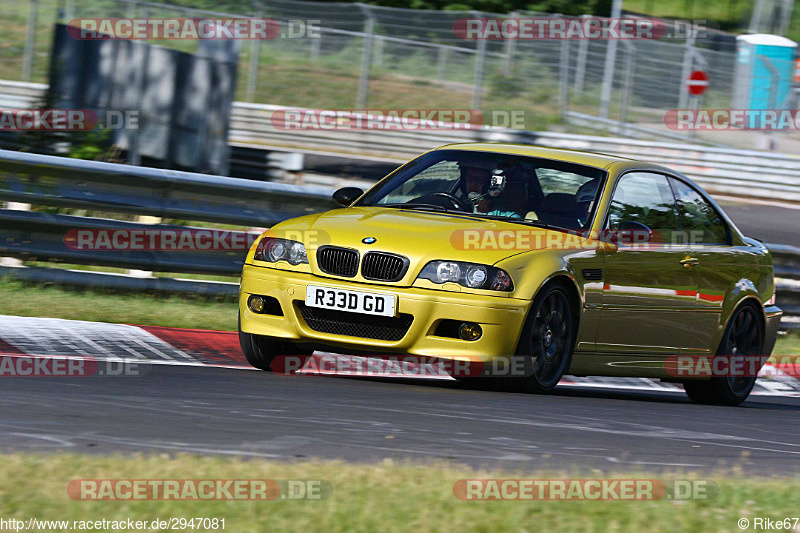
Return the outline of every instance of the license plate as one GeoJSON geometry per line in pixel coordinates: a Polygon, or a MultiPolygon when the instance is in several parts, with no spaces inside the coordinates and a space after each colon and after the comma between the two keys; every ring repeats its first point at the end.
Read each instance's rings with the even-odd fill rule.
{"type": "Polygon", "coordinates": [[[316,286],[307,286],[305,302],[306,306],[384,316],[395,316],[396,295],[370,293],[316,286]]]}

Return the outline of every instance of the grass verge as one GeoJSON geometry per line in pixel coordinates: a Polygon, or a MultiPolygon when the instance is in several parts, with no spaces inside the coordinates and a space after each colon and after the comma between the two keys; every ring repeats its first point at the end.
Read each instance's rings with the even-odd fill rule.
{"type": "Polygon", "coordinates": [[[699,479],[696,475],[607,474],[596,471],[577,476],[556,472],[519,472],[481,471],[445,463],[403,463],[353,464],[314,461],[295,463],[183,455],[172,457],[164,455],[103,456],[8,454],[0,462],[0,476],[6,480],[0,487],[0,515],[5,519],[69,520],[144,520],[200,517],[225,519],[226,531],[590,531],[736,531],[739,518],[769,517],[773,520],[793,515],[800,506],[800,478],[745,478],[741,473],[731,472],[702,479],[714,482],[720,490],[710,499],[681,501],[461,501],[454,496],[453,485],[458,479],[497,478],[546,479],[591,478],[660,479],[668,485],[674,479],[699,479]],[[237,479],[322,480],[330,482],[334,491],[328,499],[311,501],[73,501],[67,494],[67,484],[74,479],[237,479]]]}
{"type": "Polygon", "coordinates": [[[237,326],[237,303],[196,297],[164,296],[157,295],[102,292],[91,290],[69,290],[60,287],[29,284],[7,279],[0,281],[0,314],[37,317],[49,317],[104,322],[229,331],[235,331],[237,326]]]}

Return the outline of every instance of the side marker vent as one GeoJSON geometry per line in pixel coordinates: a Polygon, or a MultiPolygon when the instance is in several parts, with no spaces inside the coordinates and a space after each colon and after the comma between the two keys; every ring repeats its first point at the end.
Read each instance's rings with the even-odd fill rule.
{"type": "Polygon", "coordinates": [[[583,269],[582,274],[583,278],[587,281],[602,281],[603,275],[602,269],[583,269]]]}

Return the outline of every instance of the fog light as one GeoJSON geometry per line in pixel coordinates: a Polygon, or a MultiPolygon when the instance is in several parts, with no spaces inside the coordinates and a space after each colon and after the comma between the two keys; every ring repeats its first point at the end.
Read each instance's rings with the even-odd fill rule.
{"type": "Polygon", "coordinates": [[[459,328],[458,332],[459,336],[462,340],[473,341],[478,340],[482,335],[482,328],[478,324],[470,323],[462,323],[459,328]]]}
{"type": "Polygon", "coordinates": [[[264,300],[259,296],[253,295],[248,298],[248,306],[253,312],[258,313],[262,313],[265,308],[265,304],[264,300]]]}

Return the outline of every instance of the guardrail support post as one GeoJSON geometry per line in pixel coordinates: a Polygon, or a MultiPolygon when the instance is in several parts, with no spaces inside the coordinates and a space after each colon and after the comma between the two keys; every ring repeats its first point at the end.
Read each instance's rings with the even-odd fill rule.
{"type": "MultiPolygon", "coordinates": [[[[23,260],[12,257],[0,257],[0,266],[5,267],[19,267],[23,266],[23,260]]],[[[23,211],[31,211],[31,204],[24,203],[18,202],[7,202],[6,209],[12,210],[23,211]]]]}

